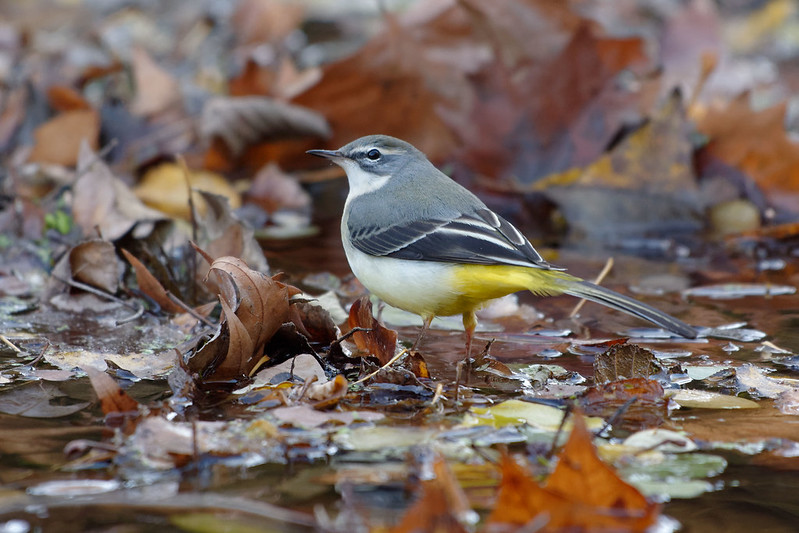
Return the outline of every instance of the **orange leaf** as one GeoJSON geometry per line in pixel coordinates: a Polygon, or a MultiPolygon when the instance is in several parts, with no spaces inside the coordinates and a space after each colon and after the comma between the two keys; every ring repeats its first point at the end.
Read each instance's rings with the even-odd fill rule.
{"type": "Polygon", "coordinates": [[[348,324],[351,328],[361,327],[371,331],[355,332],[352,337],[357,347],[361,350],[377,357],[381,365],[385,364],[394,356],[397,340],[397,332],[382,325],[372,314],[372,304],[365,295],[352,304],[349,315],[348,324]]]}
{"type": "Polygon", "coordinates": [[[615,472],[598,458],[592,442],[592,436],[586,427],[582,415],[577,414],[569,440],[559,455],[557,465],[544,487],[540,486],[529,473],[508,456],[503,457],[502,465],[502,479],[496,504],[489,519],[490,524],[501,523],[523,525],[535,520],[541,520],[544,531],[578,530],[585,531],[618,531],[643,532],[653,523],[659,511],[659,506],[650,502],[634,487],[621,480],[615,472]]]}
{"type": "Polygon", "coordinates": [[[83,369],[89,377],[91,384],[101,403],[104,414],[125,413],[136,411],[139,409],[139,403],[122,390],[118,384],[114,379],[104,372],[91,367],[87,367],[83,369]]]}
{"type": "Polygon", "coordinates": [[[87,102],[79,92],[70,87],[60,85],[50,86],[47,93],[48,99],[52,107],[58,111],[63,112],[77,110],[86,110],[91,109],[91,105],[87,102]]]}
{"type": "Polygon", "coordinates": [[[469,521],[473,512],[463,491],[442,456],[437,456],[433,464],[434,479],[423,481],[421,490],[417,500],[406,512],[401,522],[396,527],[392,528],[391,533],[435,532],[447,533],[452,532],[464,532],[468,531],[463,523],[469,521]]]}
{"type": "Polygon", "coordinates": [[[30,162],[47,163],[73,167],[78,162],[80,143],[86,140],[93,151],[97,149],[100,125],[99,113],[90,109],[86,110],[82,109],[64,112],[38,127],[34,133],[35,144],[29,158],[30,162]]]}

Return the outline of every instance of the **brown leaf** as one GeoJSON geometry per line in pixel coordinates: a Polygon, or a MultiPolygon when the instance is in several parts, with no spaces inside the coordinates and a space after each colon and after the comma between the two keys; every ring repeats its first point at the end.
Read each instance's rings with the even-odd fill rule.
{"type": "Polygon", "coordinates": [[[136,89],[136,96],[130,107],[132,113],[142,116],[151,116],[165,111],[180,101],[181,97],[180,87],[176,79],[153,61],[147,52],[141,48],[137,47],[132,50],[132,67],[136,89]]]}
{"type": "Polygon", "coordinates": [[[122,253],[134,269],[138,286],[141,291],[150,298],[157,303],[162,310],[168,313],[183,313],[184,309],[170,299],[165,288],[163,286],[144,265],[141,261],[125,249],[121,249],[122,253]]]}
{"type": "Polygon", "coordinates": [[[249,146],[266,140],[308,136],[324,138],[330,136],[330,129],[324,117],[316,112],[301,106],[289,104],[265,97],[246,96],[233,98],[217,97],[209,99],[203,108],[200,126],[201,136],[208,144],[215,137],[223,140],[234,156],[238,156],[249,146]]]}
{"type": "Polygon", "coordinates": [[[97,240],[92,240],[78,244],[69,251],[69,259],[72,278],[77,281],[99,288],[111,294],[116,293],[119,285],[120,267],[113,244],[107,241],[97,240]]]}
{"type": "Polygon", "coordinates": [[[223,257],[214,261],[208,274],[206,283],[209,289],[218,295],[223,308],[224,320],[220,326],[222,328],[213,341],[204,347],[195,364],[205,368],[199,369],[206,377],[216,379],[238,378],[249,373],[263,354],[264,346],[289,318],[289,295],[297,290],[250,268],[240,259],[232,257],[223,257]],[[210,370],[207,365],[216,365],[210,370]]]}
{"type": "Polygon", "coordinates": [[[594,380],[596,384],[628,378],[646,378],[663,370],[652,352],[635,344],[615,344],[604,352],[596,356],[594,360],[594,380]]]}
{"type": "Polygon", "coordinates": [[[638,430],[661,425],[667,416],[667,401],[664,397],[664,390],[658,381],[645,378],[631,378],[600,384],[589,388],[581,398],[581,406],[588,416],[600,416],[606,418],[619,414],[619,409],[626,407],[617,426],[627,430],[638,430]]]}
{"type": "Polygon", "coordinates": [[[381,365],[385,364],[394,356],[397,342],[397,332],[382,325],[372,314],[372,305],[367,296],[363,296],[352,304],[349,315],[348,324],[350,328],[361,327],[371,331],[356,332],[351,336],[359,350],[375,356],[379,360],[381,365]]]}
{"type": "Polygon", "coordinates": [[[62,113],[38,127],[34,133],[34,146],[29,158],[31,162],[54,164],[66,166],[72,166],[77,165],[82,142],[86,141],[92,150],[97,150],[100,126],[100,118],[98,113],[91,109],[79,109],[62,113]]]}
{"type": "Polygon", "coordinates": [[[759,186],[773,205],[792,213],[798,213],[799,198],[799,144],[792,140],[786,130],[784,124],[787,104],[783,103],[760,111],[752,110],[749,103],[749,94],[745,93],[725,106],[719,106],[709,109],[704,115],[697,118],[697,128],[710,139],[699,155],[718,159],[744,172],[759,186]]]}

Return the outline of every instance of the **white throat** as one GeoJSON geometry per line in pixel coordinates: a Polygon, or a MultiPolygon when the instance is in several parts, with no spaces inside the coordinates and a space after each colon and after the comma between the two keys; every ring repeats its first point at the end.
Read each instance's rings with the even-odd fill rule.
{"type": "Polygon", "coordinates": [[[349,194],[347,199],[347,203],[357,197],[380,189],[385,186],[391,175],[378,175],[364,171],[355,161],[349,160],[343,160],[338,163],[344,168],[347,175],[349,184],[349,194]]]}

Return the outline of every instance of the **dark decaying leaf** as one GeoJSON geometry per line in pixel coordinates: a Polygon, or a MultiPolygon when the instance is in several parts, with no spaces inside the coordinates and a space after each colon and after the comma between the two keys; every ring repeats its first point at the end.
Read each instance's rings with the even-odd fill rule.
{"type": "Polygon", "coordinates": [[[648,378],[652,375],[657,374],[663,370],[652,352],[638,345],[632,344],[618,344],[612,346],[606,351],[594,357],[594,382],[598,384],[629,378],[648,378]]]}
{"type": "Polygon", "coordinates": [[[0,393],[0,412],[30,418],[53,418],[71,415],[86,408],[90,402],[83,402],[66,405],[50,404],[51,400],[67,396],[55,384],[48,382],[41,382],[37,383],[29,383],[0,393]]]}
{"type": "Polygon", "coordinates": [[[311,302],[301,301],[295,301],[291,307],[291,320],[303,334],[308,338],[308,341],[326,346],[330,345],[338,336],[338,329],[328,311],[322,307],[311,302]]]}
{"type": "Polygon", "coordinates": [[[272,139],[282,139],[307,136],[324,138],[330,135],[330,129],[324,117],[315,111],[296,105],[289,104],[265,97],[254,97],[217,97],[207,100],[202,113],[200,130],[203,137],[209,143],[214,138],[221,138],[234,155],[240,155],[248,146],[272,139]]]}
{"type": "Polygon", "coordinates": [[[639,430],[661,425],[666,418],[668,401],[664,398],[664,390],[661,384],[657,381],[645,378],[631,378],[599,384],[589,388],[580,399],[580,405],[588,416],[600,416],[607,419],[616,416],[620,417],[613,426],[627,430],[639,430]]]}
{"type": "Polygon", "coordinates": [[[397,332],[387,328],[378,321],[372,314],[372,305],[367,296],[363,296],[352,304],[349,315],[348,324],[350,328],[364,328],[370,331],[356,331],[351,337],[360,351],[373,355],[379,360],[381,365],[385,364],[394,356],[397,342],[397,332]]]}

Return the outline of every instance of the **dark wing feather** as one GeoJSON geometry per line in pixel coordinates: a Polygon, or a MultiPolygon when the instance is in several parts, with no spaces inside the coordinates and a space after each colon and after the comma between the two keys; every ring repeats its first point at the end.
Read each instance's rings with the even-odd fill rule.
{"type": "Polygon", "coordinates": [[[350,233],[350,241],[355,248],[370,255],[385,256],[402,259],[490,265],[517,265],[551,269],[555,268],[544,260],[521,233],[508,222],[488,209],[480,209],[471,214],[465,214],[451,220],[421,220],[385,227],[370,226],[350,233]]]}

